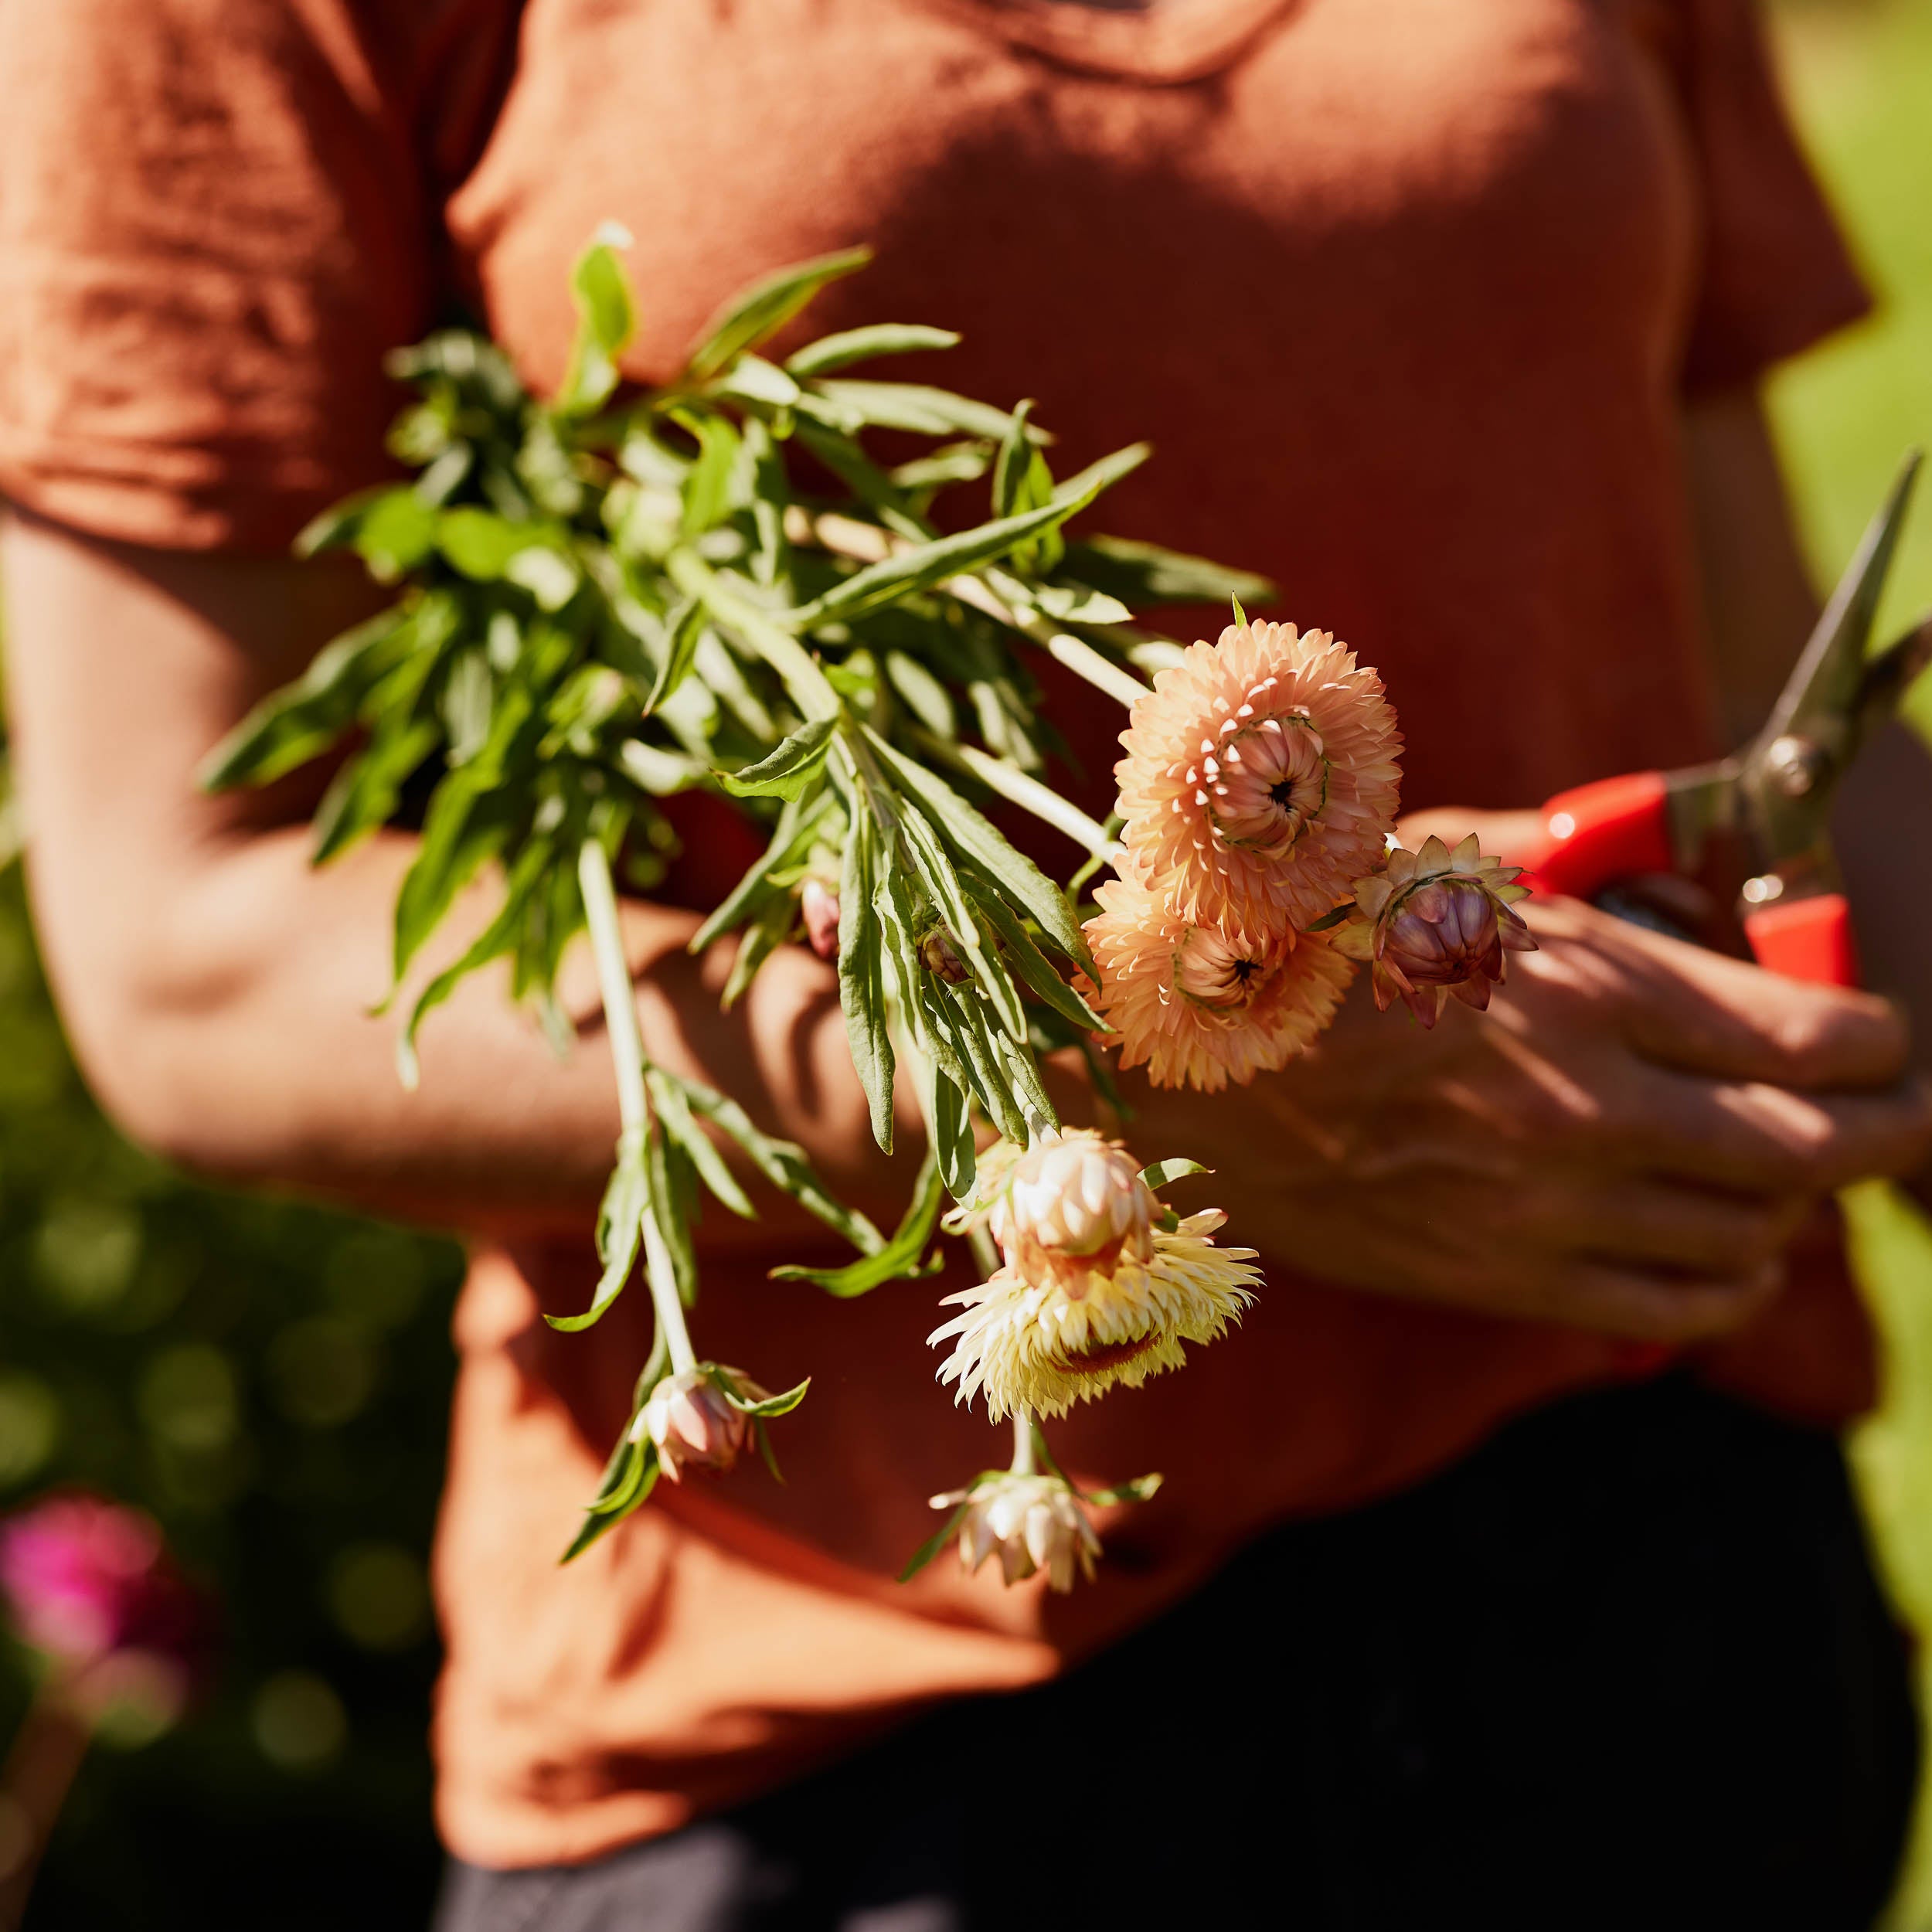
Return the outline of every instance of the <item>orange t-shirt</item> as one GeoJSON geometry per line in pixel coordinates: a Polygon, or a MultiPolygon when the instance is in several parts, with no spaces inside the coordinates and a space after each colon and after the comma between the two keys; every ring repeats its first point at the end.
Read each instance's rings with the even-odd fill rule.
{"type": "MultiPolygon", "coordinates": [[[[879,262],[817,304],[811,331],[903,318],[966,332],[934,378],[997,400],[1036,394],[1069,467],[1137,435],[1159,454],[1107,500],[1106,526],[1264,570],[1285,587],[1285,616],[1335,629],[1385,672],[1408,737],[1406,803],[1515,806],[1596,776],[1709,754],[1713,706],[1699,632],[1677,417],[1685,388],[1742,381],[1857,311],[1862,295],[1777,104],[1747,0],[1181,0],[1134,17],[1038,0],[66,0],[0,9],[0,489],[76,526],[162,546],[278,546],[315,506],[380,471],[381,351],[423,330],[448,291],[467,293],[534,383],[557,378],[570,332],[566,266],[600,220],[626,224],[645,319],[631,372],[663,378],[719,299],[770,267],[865,240],[879,262]]],[[[643,1338],[635,1307],[585,1337],[548,1332],[537,1310],[582,1305],[591,1261],[581,1247],[478,1259],[455,1325],[463,1359],[437,1570],[450,1658],[437,1719],[443,1828],[459,1854],[492,1865],[580,1859],[745,1795],[932,1698],[1034,1681],[1150,1615],[1267,1523],[1386,1492],[1463,1452],[1510,1414],[1614,1374],[1612,1347],[1586,1334],[1472,1318],[1298,1281],[1281,1265],[1236,1338],[1055,1430],[1069,1465],[1095,1478],[1165,1471],[1163,1495],[1112,1526],[1104,1580],[1063,1600],[940,1563],[906,1588],[892,1574],[933,1525],[926,1499],[997,1455],[998,1440],[933,1386],[936,1287],[902,1284],[852,1306],[714,1267],[697,1318],[702,1348],[777,1385],[811,1371],[812,1397],[782,1428],[788,1488],[760,1476],[671,1490],[567,1570],[555,1563],[623,1413],[643,1338]]]]}

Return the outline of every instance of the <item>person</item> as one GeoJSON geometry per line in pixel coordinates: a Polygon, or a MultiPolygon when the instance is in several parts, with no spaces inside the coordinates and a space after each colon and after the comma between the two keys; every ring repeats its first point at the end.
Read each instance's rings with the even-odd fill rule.
{"type": "MultiPolygon", "coordinates": [[[[1034,393],[1070,464],[1145,434],[1158,457],[1107,500],[1108,527],[1267,572],[1297,621],[1333,628],[1382,670],[1403,716],[1408,804],[1506,851],[1515,811],[1585,779],[1711,755],[1762,716],[1811,612],[1755,389],[1767,367],[1861,312],[1866,298],[1791,138],[1747,0],[1171,0],[1124,11],[1054,0],[766,0],[756,9],[594,0],[74,0],[0,9],[0,444],[9,692],[39,929],[77,1052],[127,1130],[191,1168],[456,1227],[473,1243],[436,1580],[447,1659],[435,1722],[449,1927],[1263,1923],[1864,1924],[1900,1845],[1916,1754],[1900,1644],[1875,1591],[1831,1430],[1870,1399],[1870,1338],[1815,1208],[1845,1182],[1918,1172],[1929,1135],[1901,1009],[1877,995],[1803,986],[1569,900],[1529,903],[1538,941],[1485,1017],[1454,1009],[1433,1033],[1358,1010],[1289,1070],[1210,1100],[1130,1087],[1136,1148],[1202,1155],[1269,1283],[1237,1337],[1054,1430],[1079,1475],[1167,1475],[1161,1495],[1107,1529],[1101,1580],[1064,1600],[938,1563],[903,1587],[893,1577],[933,1525],[926,1499],[987,1461],[985,1424],[931,1386],[937,1283],[833,1308],[764,1273],[803,1239],[777,1201],[753,1230],[706,1224],[705,1349],[767,1376],[816,1378],[784,1440],[787,1478],[672,1487],[568,1569],[556,1563],[623,1415],[645,1335],[634,1295],[587,1337],[553,1334],[539,1315],[582,1305],[617,1111],[604,1055],[554,1056],[492,984],[470,985],[427,1029],[420,1091],[401,1092],[381,1025],[389,906],[413,842],[401,829],[311,871],[301,780],[248,798],[198,795],[196,760],[372,594],[286,549],[312,511],[385,473],[383,352],[466,305],[540,389],[564,367],[570,257],[603,220],[625,224],[644,318],[626,372],[663,380],[718,303],[757,273],[862,240],[877,264],[825,293],[800,329],[904,318],[963,330],[943,380],[996,400],[1034,393]]],[[[665,895],[624,913],[648,1050],[732,1092],[855,1198],[891,1211],[825,964],[784,948],[730,1015],[716,1006],[730,947],[688,959],[683,944],[727,868],[700,826],[665,895]]],[[[1923,1009],[1927,953],[1897,838],[1917,768],[1894,740],[1842,827],[1874,983],[1923,1009]]],[[[1063,696],[1056,716],[1102,774],[1110,724],[1063,696]]],[[[601,1026],[583,961],[563,989],[580,1034],[601,1026]]]]}

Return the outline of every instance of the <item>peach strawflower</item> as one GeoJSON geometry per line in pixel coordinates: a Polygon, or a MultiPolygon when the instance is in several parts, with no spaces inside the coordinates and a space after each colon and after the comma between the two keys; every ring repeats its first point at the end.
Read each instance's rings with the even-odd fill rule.
{"type": "Polygon", "coordinates": [[[957,1509],[961,1513],[956,1534],[962,1565],[970,1574],[992,1555],[998,1555],[1003,1582],[1009,1587],[1043,1570],[1054,1592],[1070,1593],[1078,1573],[1093,1581],[1101,1544],[1072,1485],[1059,1475],[1008,1472],[930,1499],[934,1509],[957,1509]]]}
{"type": "Polygon", "coordinates": [[[1197,641],[1134,706],[1115,774],[1131,869],[1172,897],[1187,920],[1255,943],[1278,937],[1325,916],[1379,859],[1398,805],[1400,735],[1379,678],[1328,634],[1267,622],[1229,626],[1214,645],[1197,641]]]}
{"type": "Polygon", "coordinates": [[[1487,1009],[1492,985],[1504,981],[1508,951],[1536,950],[1536,942],[1511,903],[1527,896],[1529,889],[1515,883],[1520,870],[1481,853],[1473,833],[1451,850],[1432,835],[1416,852],[1395,847],[1379,873],[1357,882],[1353,911],[1333,934],[1335,950],[1370,962],[1376,1005],[1384,1010],[1399,995],[1425,1027],[1433,1027],[1450,995],[1480,1011],[1487,1009]]]}
{"type": "Polygon", "coordinates": [[[1353,975],[1353,965],[1317,935],[1251,943],[1233,940],[1211,926],[1189,922],[1138,878],[1103,883],[1095,894],[1101,910],[1083,929],[1100,975],[1098,988],[1082,988],[1120,1036],[1123,1068],[1145,1063],[1156,1087],[1192,1085],[1209,1093],[1280,1068],[1304,1049],[1329,1023],[1353,975]]]}
{"type": "Polygon", "coordinates": [[[1076,1295],[1084,1293],[1090,1276],[1111,1274],[1124,1257],[1144,1263],[1154,1258],[1153,1223],[1162,1213],[1161,1204],[1140,1177],[1140,1163],[1120,1144],[1091,1129],[1071,1129],[1046,1132],[1032,1148],[1022,1151],[1002,1142],[979,1162],[978,1199],[986,1206],[988,1230],[1010,1268],[1034,1285],[1056,1285],[1076,1295]]]}
{"type": "Polygon", "coordinates": [[[1022,1404],[1046,1415],[1064,1415],[1076,1401],[1094,1399],[1116,1384],[1133,1387],[1185,1362],[1184,1342],[1216,1341],[1241,1314],[1260,1280],[1252,1248],[1217,1248],[1211,1238],[1227,1218],[1217,1209],[1181,1219],[1172,1230],[1154,1230],[1151,1258],[1144,1261],[1123,1253],[1111,1274],[1090,1273],[1077,1294],[1053,1282],[1032,1284],[1012,1267],[1002,1267],[986,1281],[945,1298],[964,1310],[928,1337],[933,1345],[952,1338],[954,1347],[939,1372],[941,1382],[957,1383],[956,1400],[964,1403],[981,1393],[995,1420],[1022,1404]]]}
{"type": "Polygon", "coordinates": [[[734,1394],[750,1403],[767,1400],[766,1392],[740,1372],[706,1364],[667,1377],[656,1386],[640,1413],[633,1430],[639,1440],[648,1438],[655,1447],[662,1472],[674,1481],[681,1481],[687,1468],[727,1470],[734,1464],[752,1434],[751,1419],[730,1398],[734,1394]]]}

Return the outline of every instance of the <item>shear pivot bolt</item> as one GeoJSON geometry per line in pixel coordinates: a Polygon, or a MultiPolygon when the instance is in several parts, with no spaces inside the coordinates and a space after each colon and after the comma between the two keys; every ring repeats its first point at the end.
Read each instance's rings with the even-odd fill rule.
{"type": "Polygon", "coordinates": [[[1809,795],[1825,774],[1828,760],[1821,748],[1811,740],[1787,733],[1776,739],[1766,751],[1766,770],[1776,786],[1786,797],[1798,799],[1809,795]]]}

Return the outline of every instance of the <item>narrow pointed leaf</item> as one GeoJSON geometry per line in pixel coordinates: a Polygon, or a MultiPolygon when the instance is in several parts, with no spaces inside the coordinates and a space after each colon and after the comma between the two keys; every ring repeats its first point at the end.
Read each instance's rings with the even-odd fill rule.
{"type": "Polygon", "coordinates": [[[776,271],[733,300],[710,323],[688,365],[689,376],[700,383],[717,374],[740,352],[755,347],[785,325],[827,283],[855,272],[871,260],[871,250],[862,247],[826,255],[776,271]]]}
{"type": "Polygon", "coordinates": [[[912,1201],[891,1238],[878,1252],[838,1269],[825,1270],[787,1265],[771,1270],[771,1279],[808,1281],[838,1298],[853,1298],[894,1280],[922,1278],[938,1272],[944,1263],[941,1255],[923,1258],[934,1236],[944,1192],[937,1162],[929,1149],[921,1165],[912,1201]]]}
{"type": "Polygon", "coordinates": [[[1194,1160],[1176,1157],[1151,1164],[1141,1170],[1139,1179],[1151,1189],[1156,1191],[1181,1179],[1194,1175],[1211,1174],[1213,1170],[1194,1160]]]}
{"type": "Polygon", "coordinates": [[[806,723],[763,760],[733,772],[718,774],[719,781],[727,791],[738,797],[767,796],[794,800],[801,797],[823,764],[838,721],[834,719],[816,719],[806,723]]]}
{"type": "Polygon", "coordinates": [[[866,360],[920,352],[943,350],[957,345],[962,338],[951,331],[921,325],[879,324],[834,333],[811,343],[788,358],[784,366],[790,374],[800,379],[824,375],[866,360]]]}

